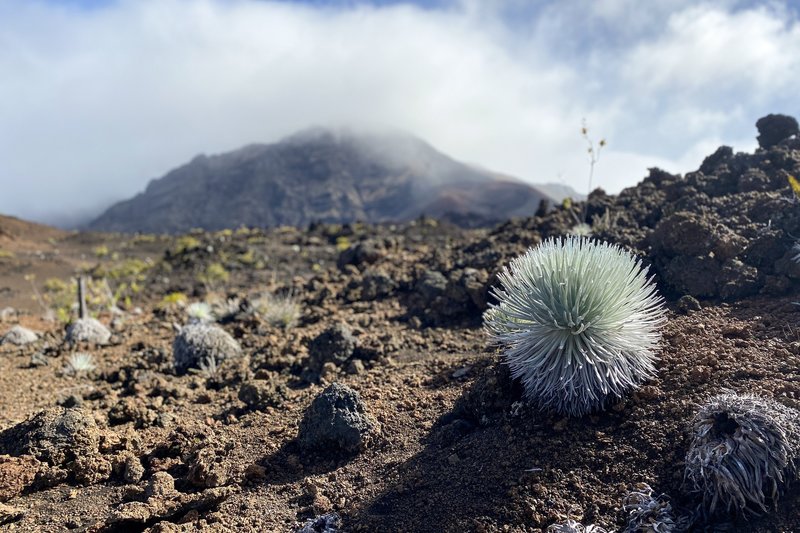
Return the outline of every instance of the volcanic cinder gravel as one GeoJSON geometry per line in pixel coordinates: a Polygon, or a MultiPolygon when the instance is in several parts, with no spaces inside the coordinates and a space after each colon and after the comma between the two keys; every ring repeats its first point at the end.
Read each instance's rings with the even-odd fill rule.
{"type": "MultiPolygon", "coordinates": [[[[19,324],[42,334],[24,347],[4,342],[0,351],[0,528],[19,531],[296,531],[316,517],[336,512],[318,524],[341,524],[339,531],[458,532],[540,531],[567,518],[617,531],[628,524],[622,497],[643,482],[669,498],[676,510],[693,510],[701,501],[684,486],[684,460],[692,440],[690,424],[700,405],[724,390],[758,394],[800,410],[799,266],[791,260],[794,237],[800,235],[800,207],[786,180],[800,170],[800,141],[789,138],[745,155],[721,148],[688,176],[673,176],[655,169],[642,183],[613,197],[596,190],[587,202],[596,237],[621,244],[648,264],[670,311],[657,354],[657,377],[599,411],[575,419],[541,412],[527,404],[480,325],[499,267],[545,238],[567,233],[581,212],[581,204],[487,229],[464,230],[426,218],[404,225],[317,225],[304,229],[239,230],[174,237],[31,233],[26,237],[0,243],[14,254],[0,261],[1,309],[13,302],[18,312],[3,313],[0,334],[19,324]],[[34,284],[44,299],[46,278],[70,279],[78,269],[114,288],[137,286],[116,302],[116,312],[96,302],[91,310],[113,332],[106,345],[66,342],[64,324],[45,318],[21,272],[36,274],[34,284]],[[241,356],[223,360],[216,371],[192,368],[179,376],[173,363],[173,340],[187,320],[184,304],[197,301],[212,303],[218,324],[241,345],[241,356]],[[329,412],[351,409],[367,421],[345,446],[312,446],[308,440],[327,434],[317,418],[312,434],[297,438],[311,403],[334,382],[356,393],[361,402],[356,409],[332,397],[329,412]],[[270,325],[251,304],[265,294],[293,295],[302,310],[296,325],[287,329],[270,325]],[[69,355],[77,351],[92,353],[97,369],[77,377],[63,371],[69,355]],[[149,260],[142,271],[120,268],[132,259],[149,260]],[[90,254],[99,244],[109,247],[109,254],[90,254]]],[[[768,515],[747,519],[728,515],[695,525],[743,531],[800,531],[800,483],[793,483],[768,515]]]]}

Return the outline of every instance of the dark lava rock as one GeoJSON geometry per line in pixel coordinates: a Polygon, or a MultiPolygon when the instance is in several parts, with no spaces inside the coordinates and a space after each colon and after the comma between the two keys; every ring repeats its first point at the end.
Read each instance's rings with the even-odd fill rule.
{"type": "Polygon", "coordinates": [[[447,294],[453,292],[466,295],[468,299],[480,312],[487,308],[487,300],[489,287],[488,280],[489,276],[485,270],[480,270],[473,268],[466,268],[451,275],[451,283],[447,290],[447,294]]]}
{"type": "Polygon", "coordinates": [[[739,178],[738,188],[740,192],[761,191],[765,191],[772,190],[774,187],[772,181],[766,173],[759,169],[753,169],[743,173],[739,178]]]}
{"type": "Polygon", "coordinates": [[[674,292],[680,294],[689,294],[696,297],[714,297],[717,293],[717,283],[720,277],[722,269],[719,263],[709,256],[698,257],[681,255],[673,258],[661,273],[662,277],[674,292]]]}
{"type": "Polygon", "coordinates": [[[680,297],[677,303],[678,310],[683,314],[687,314],[691,311],[699,311],[701,308],[701,304],[697,299],[690,295],[685,295],[680,297]]]}
{"type": "Polygon", "coordinates": [[[374,263],[384,255],[384,251],[373,242],[369,241],[366,241],[353,245],[341,252],[337,261],[337,265],[341,270],[347,265],[352,265],[357,266],[374,263]]]}
{"type": "Polygon", "coordinates": [[[123,397],[109,409],[108,418],[110,425],[117,425],[132,422],[136,428],[144,428],[152,425],[157,421],[158,413],[155,409],[151,409],[140,397],[123,397]]]}
{"type": "Polygon", "coordinates": [[[733,259],[725,262],[722,266],[721,276],[718,282],[719,295],[724,299],[731,299],[740,298],[755,294],[758,290],[758,273],[757,269],[738,260],[733,259]]]}
{"type": "Polygon", "coordinates": [[[107,479],[112,471],[111,462],[99,452],[100,433],[94,419],[86,412],[79,408],[66,409],[58,407],[45,409],[27,420],[5,431],[0,434],[0,453],[15,456],[32,456],[51,467],[37,472],[37,485],[44,487],[52,486],[67,480],[73,481],[83,484],[92,484],[107,479]]]}
{"type": "Polygon", "coordinates": [[[447,276],[436,270],[425,270],[420,276],[414,287],[414,291],[409,302],[409,311],[413,314],[419,316],[426,324],[433,325],[445,324],[455,319],[471,317],[478,318],[487,305],[489,285],[489,276],[486,270],[468,267],[450,270],[447,276]]]}
{"type": "Polygon", "coordinates": [[[433,270],[426,270],[417,283],[415,289],[418,294],[425,300],[432,300],[445,292],[448,282],[446,277],[440,272],[433,270]]]}
{"type": "Polygon", "coordinates": [[[733,151],[731,147],[727,146],[720,146],[715,152],[704,159],[699,169],[700,172],[706,175],[712,174],[719,167],[733,157],[733,151]]]}
{"type": "MultiPolygon", "coordinates": [[[[490,425],[506,417],[509,413],[513,403],[522,400],[523,390],[519,381],[512,378],[508,365],[497,363],[483,368],[478,376],[469,388],[457,402],[449,416],[444,416],[440,423],[448,425],[461,419],[479,426],[490,425]]],[[[460,429],[467,429],[464,425],[459,423],[460,429]]]]}
{"type": "Polygon", "coordinates": [[[356,347],[356,340],[353,336],[350,329],[344,324],[339,323],[329,327],[310,342],[309,347],[308,369],[315,373],[319,373],[326,362],[332,362],[338,366],[344,365],[352,356],[356,347]]]}
{"type": "Polygon", "coordinates": [[[653,246],[668,256],[677,256],[681,255],[692,256],[706,255],[710,251],[715,238],[714,227],[711,222],[696,213],[684,211],[665,217],[656,227],[652,237],[653,246]]]}
{"type": "Polygon", "coordinates": [[[341,523],[341,517],[335,512],[318,516],[310,520],[302,527],[296,530],[295,533],[337,533],[340,531],[341,523]]]}
{"type": "Polygon", "coordinates": [[[776,262],[785,256],[786,252],[791,248],[791,245],[784,236],[783,232],[767,229],[761,231],[750,240],[744,255],[748,263],[757,267],[766,269],[775,265],[776,262]]]}
{"type": "Polygon", "coordinates": [[[758,288],[758,271],[734,258],[745,252],[749,242],[712,216],[685,211],[681,211],[664,218],[656,227],[650,238],[654,251],[658,254],[656,258],[656,268],[662,279],[674,294],[687,294],[697,297],[712,297],[733,298],[755,293],[758,288]]]}
{"type": "Polygon", "coordinates": [[[369,301],[388,296],[398,288],[398,283],[387,274],[380,270],[368,270],[364,274],[361,286],[361,299],[369,301]]]}
{"type": "Polygon", "coordinates": [[[263,410],[269,407],[276,407],[281,405],[287,398],[287,388],[284,384],[273,378],[267,379],[259,379],[253,380],[243,383],[238,392],[238,398],[250,408],[257,410],[263,410]]]}
{"type": "Polygon", "coordinates": [[[767,149],[794,135],[800,133],[797,120],[793,117],[781,114],[770,114],[761,118],[756,122],[756,126],[759,132],[757,139],[761,148],[767,149]]]}
{"type": "Polygon", "coordinates": [[[317,450],[336,449],[349,453],[359,452],[364,446],[367,435],[374,428],[375,424],[366,412],[365,406],[357,392],[344,385],[333,383],[315,398],[305,413],[298,434],[298,442],[306,449],[317,450]]]}
{"type": "Polygon", "coordinates": [[[53,466],[62,465],[79,457],[96,453],[99,445],[99,434],[97,426],[91,415],[79,408],[58,408],[47,408],[27,420],[3,432],[0,436],[0,450],[4,453],[15,456],[30,455],[53,466]]]}

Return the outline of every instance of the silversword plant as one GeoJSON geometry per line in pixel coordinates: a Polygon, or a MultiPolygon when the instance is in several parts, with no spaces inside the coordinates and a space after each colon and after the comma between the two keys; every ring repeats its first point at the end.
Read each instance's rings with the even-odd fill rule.
{"type": "Polygon", "coordinates": [[[592,524],[585,526],[579,522],[569,519],[561,523],[552,524],[547,528],[546,533],[608,533],[607,529],[592,524]]]}
{"type": "Polygon", "coordinates": [[[78,376],[89,373],[96,368],[92,354],[82,353],[75,353],[70,356],[64,369],[64,373],[70,375],[78,376]]]}
{"type": "Polygon", "coordinates": [[[267,294],[257,300],[254,304],[256,310],[270,325],[287,330],[295,326],[302,313],[301,306],[291,292],[282,296],[267,294]]]}
{"type": "Polygon", "coordinates": [[[714,397],[701,407],[692,422],[693,440],[686,457],[685,478],[692,491],[702,494],[704,510],[709,514],[718,513],[760,514],[768,511],[768,502],[775,503],[790,481],[797,478],[800,465],[800,412],[770,399],[748,394],[725,393],[714,397]]]}
{"type": "Polygon", "coordinates": [[[234,338],[223,329],[215,325],[202,323],[196,323],[187,325],[181,328],[173,343],[173,359],[176,371],[181,374],[192,368],[200,368],[201,364],[209,365],[212,358],[217,366],[224,360],[240,356],[242,352],[240,345],[234,338]]]}
{"type": "Polygon", "coordinates": [[[570,415],[581,415],[602,407],[609,397],[618,397],[655,375],[656,348],[660,339],[660,328],[666,320],[663,301],[639,260],[621,247],[573,236],[565,238],[551,238],[512,261],[498,276],[502,287],[492,291],[498,302],[484,314],[484,326],[491,340],[505,348],[504,357],[514,377],[521,380],[527,396],[542,408],[570,415]]]}
{"type": "Polygon", "coordinates": [[[676,519],[676,513],[668,496],[664,495],[655,496],[651,487],[645,483],[640,483],[632,490],[626,493],[623,499],[622,508],[628,515],[628,521],[623,533],[638,533],[642,532],[663,533],[677,533],[688,531],[691,524],[691,515],[683,515],[676,519]]]}
{"type": "Polygon", "coordinates": [[[206,323],[215,321],[215,317],[211,307],[208,303],[202,302],[194,302],[187,307],[186,311],[191,323],[206,323]]]}

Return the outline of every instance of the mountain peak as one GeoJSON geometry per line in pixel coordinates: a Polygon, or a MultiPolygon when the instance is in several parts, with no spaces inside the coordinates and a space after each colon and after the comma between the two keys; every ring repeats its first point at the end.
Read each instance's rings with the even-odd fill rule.
{"type": "Polygon", "coordinates": [[[298,132],[272,144],[252,144],[230,152],[210,156],[198,155],[188,163],[151,182],[143,193],[111,207],[89,226],[93,229],[110,231],[181,232],[196,227],[212,230],[240,226],[305,225],[313,221],[348,222],[359,220],[374,222],[409,220],[423,214],[443,216],[451,212],[463,219],[472,214],[475,221],[493,221],[515,215],[529,215],[535,211],[541,199],[550,199],[547,194],[518,180],[498,178],[498,174],[458,162],[417,137],[399,130],[361,130],[350,128],[312,127],[298,132]]]}

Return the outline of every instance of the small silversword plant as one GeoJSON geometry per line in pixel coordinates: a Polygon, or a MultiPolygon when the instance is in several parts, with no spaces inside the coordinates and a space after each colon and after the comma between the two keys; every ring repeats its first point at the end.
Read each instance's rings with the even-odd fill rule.
{"type": "Polygon", "coordinates": [[[90,372],[96,368],[92,354],[82,353],[75,353],[70,356],[64,369],[65,374],[77,376],[85,374],[90,372]]]}
{"type": "Polygon", "coordinates": [[[258,299],[255,303],[256,310],[264,319],[268,323],[273,326],[288,330],[296,325],[302,313],[300,305],[292,293],[281,296],[268,294],[258,299]]]}
{"type": "Polygon", "coordinates": [[[195,323],[183,326],[173,342],[173,359],[176,371],[180,374],[184,373],[191,368],[200,368],[201,364],[208,366],[212,358],[217,366],[224,360],[240,356],[242,352],[240,345],[234,338],[223,329],[213,324],[195,323]]]}
{"type": "Polygon", "coordinates": [[[493,342],[505,347],[504,357],[514,377],[521,380],[527,396],[542,408],[570,415],[581,415],[602,407],[609,397],[618,397],[655,375],[655,351],[660,338],[659,328],[666,320],[663,302],[645,268],[633,255],[617,246],[573,236],[565,238],[551,238],[512,261],[498,276],[503,288],[493,288],[493,294],[498,301],[484,315],[484,327],[493,342]]]}
{"type": "Polygon", "coordinates": [[[560,523],[552,524],[547,528],[546,533],[608,533],[606,529],[592,524],[585,526],[579,522],[569,519],[560,523]]]}
{"type": "Polygon", "coordinates": [[[758,514],[768,511],[767,502],[775,503],[790,481],[797,478],[800,465],[800,413],[773,400],[748,394],[725,393],[712,398],[700,408],[692,423],[693,440],[686,457],[685,478],[692,491],[702,494],[704,510],[709,514],[723,513],[758,514]]]}
{"type": "Polygon", "coordinates": [[[188,306],[186,311],[191,323],[205,323],[214,321],[215,317],[211,307],[208,303],[202,302],[194,302],[188,306]]]}
{"type": "Polygon", "coordinates": [[[207,356],[198,363],[200,374],[207,378],[210,378],[215,376],[219,373],[221,362],[218,362],[216,358],[212,356],[207,356]]]}
{"type": "Polygon", "coordinates": [[[678,519],[668,496],[664,495],[655,496],[651,487],[645,483],[640,483],[632,490],[626,493],[623,499],[622,508],[624,512],[628,513],[628,521],[623,533],[638,533],[642,532],[663,533],[676,533],[688,531],[691,524],[691,515],[683,515],[678,519]]]}

